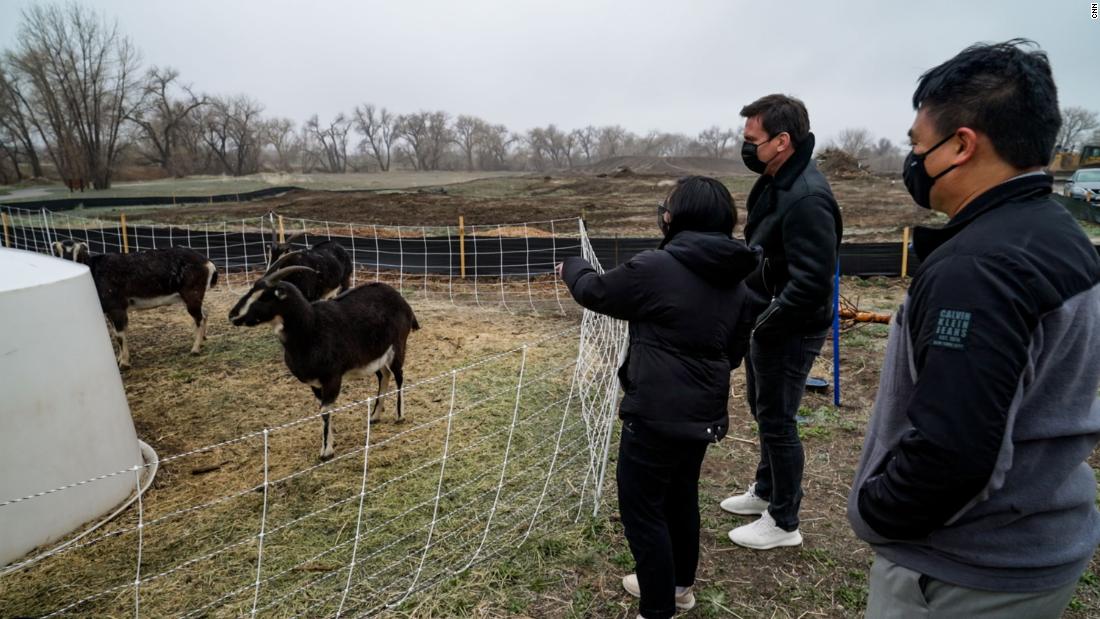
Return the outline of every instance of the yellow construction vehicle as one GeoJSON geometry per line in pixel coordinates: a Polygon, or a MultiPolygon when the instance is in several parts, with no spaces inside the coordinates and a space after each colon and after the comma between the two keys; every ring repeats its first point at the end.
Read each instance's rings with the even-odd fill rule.
{"type": "Polygon", "coordinates": [[[1049,168],[1052,173],[1063,172],[1071,172],[1079,168],[1094,167],[1100,166],[1100,145],[1085,145],[1077,152],[1067,151],[1056,153],[1049,168]]]}

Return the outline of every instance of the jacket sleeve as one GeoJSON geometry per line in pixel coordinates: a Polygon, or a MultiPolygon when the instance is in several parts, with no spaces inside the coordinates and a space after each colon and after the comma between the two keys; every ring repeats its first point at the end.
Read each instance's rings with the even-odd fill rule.
{"type": "Polygon", "coordinates": [[[730,334],[730,339],[727,346],[727,357],[730,363],[731,370],[740,366],[747,352],[755,318],[753,311],[753,303],[747,288],[742,284],[743,293],[741,306],[738,312],[738,317],[733,329],[730,334]]]}
{"type": "Polygon", "coordinates": [[[797,314],[816,310],[828,301],[837,260],[837,240],[836,221],[831,203],[823,196],[811,194],[797,201],[784,218],[782,225],[784,251],[786,256],[789,280],[777,300],[784,313],[797,314]]]}
{"type": "Polygon", "coordinates": [[[636,320],[644,317],[650,309],[652,295],[646,293],[651,284],[647,271],[652,271],[652,252],[642,252],[623,264],[601,275],[583,258],[571,257],[564,260],[563,279],[576,302],[587,309],[622,320],[636,320]]]}
{"type": "Polygon", "coordinates": [[[1037,305],[1025,282],[1008,261],[954,255],[935,265],[910,291],[909,330],[917,379],[914,393],[906,408],[911,427],[875,474],[859,489],[858,506],[861,516],[878,533],[891,539],[917,539],[951,522],[958,515],[983,498],[983,491],[990,482],[1005,438],[1012,439],[1007,422],[1028,359],[1031,336],[1038,319],[1037,305]]]}

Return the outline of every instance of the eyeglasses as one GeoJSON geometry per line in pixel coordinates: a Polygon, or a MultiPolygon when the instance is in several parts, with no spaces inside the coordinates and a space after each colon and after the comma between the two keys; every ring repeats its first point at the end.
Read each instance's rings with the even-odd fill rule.
{"type": "Polygon", "coordinates": [[[663,215],[671,211],[666,207],[664,203],[660,202],[657,205],[657,213],[658,217],[663,219],[663,215]]]}

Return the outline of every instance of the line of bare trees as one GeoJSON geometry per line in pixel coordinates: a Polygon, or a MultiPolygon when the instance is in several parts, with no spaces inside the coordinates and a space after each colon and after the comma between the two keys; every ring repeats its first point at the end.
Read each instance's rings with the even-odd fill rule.
{"type": "MultiPolygon", "coordinates": [[[[246,175],[264,170],[311,173],[384,172],[396,167],[417,170],[544,170],[577,166],[625,155],[738,157],[741,130],[711,125],[694,136],[656,131],[640,135],[617,125],[565,129],[552,124],[519,132],[474,116],[427,110],[401,114],[367,103],[325,119],[315,115],[299,126],[291,118],[265,117],[263,104],[245,95],[213,95],[199,92],[171,67],[142,68],[138,50],[116,25],[94,10],[73,2],[64,5],[34,4],[24,9],[14,46],[0,54],[0,183],[16,182],[26,177],[59,177],[71,186],[107,189],[123,164],[152,170],[161,177],[200,174],[246,175]]],[[[828,145],[847,152],[872,171],[893,172],[899,168],[906,149],[885,138],[875,139],[867,129],[845,129],[828,145]]],[[[1065,150],[1084,143],[1100,143],[1098,114],[1083,108],[1067,106],[1058,143],[1065,150]]]]}
{"type": "MultiPolygon", "coordinates": [[[[834,148],[849,154],[858,161],[860,165],[873,172],[897,172],[900,168],[908,148],[903,141],[900,146],[885,138],[875,139],[871,132],[864,128],[845,128],[827,144],[827,148],[834,148]]],[[[1077,106],[1062,107],[1062,125],[1056,138],[1056,151],[1060,152],[1064,151],[1077,152],[1085,144],[1095,145],[1100,144],[1100,115],[1096,112],[1077,106]]]]}
{"type": "Polygon", "coordinates": [[[324,120],[315,114],[299,127],[291,118],[265,117],[263,104],[245,95],[219,96],[199,92],[173,68],[155,66],[142,70],[138,50],[113,22],[91,8],[72,2],[65,4],[35,4],[24,9],[15,45],[0,55],[0,183],[16,182],[28,177],[56,176],[72,186],[108,188],[122,164],[155,169],[157,175],[177,177],[194,174],[244,175],[263,170],[314,172],[388,171],[394,166],[417,170],[462,169],[466,170],[549,169],[587,164],[619,155],[730,157],[738,153],[740,131],[712,126],[693,136],[655,131],[641,136],[616,125],[567,130],[552,124],[519,133],[469,114],[455,117],[438,110],[401,114],[367,103],[324,120]]]}

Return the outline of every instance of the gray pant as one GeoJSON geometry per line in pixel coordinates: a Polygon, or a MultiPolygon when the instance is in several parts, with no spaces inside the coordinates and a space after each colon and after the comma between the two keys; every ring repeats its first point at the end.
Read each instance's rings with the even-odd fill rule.
{"type": "Polygon", "coordinates": [[[937,580],[896,564],[877,554],[871,570],[870,591],[865,619],[905,619],[918,618],[941,619],[1001,618],[1054,619],[1060,618],[1076,589],[1076,582],[1051,591],[1016,593],[983,591],[961,587],[937,580]]]}

